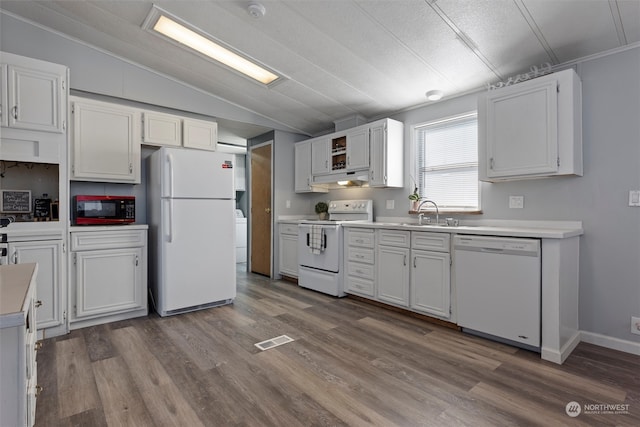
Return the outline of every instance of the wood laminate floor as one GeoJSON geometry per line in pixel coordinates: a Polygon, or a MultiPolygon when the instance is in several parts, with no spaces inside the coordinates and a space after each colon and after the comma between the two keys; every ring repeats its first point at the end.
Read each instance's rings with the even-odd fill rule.
{"type": "Polygon", "coordinates": [[[233,305],[165,318],[156,315],[78,330],[67,335],[46,340],[38,356],[38,382],[44,389],[37,402],[36,425],[41,427],[70,426],[478,426],[640,425],[640,357],[582,343],[562,366],[540,360],[540,355],[472,336],[350,298],[339,299],[299,288],[288,282],[272,281],[260,276],[239,272],[237,298],[233,305]],[[261,352],[254,343],[285,334],[296,341],[261,352]],[[609,408],[586,406],[593,404],[628,404],[628,414],[606,413],[609,408]],[[572,419],[564,410],[572,400],[580,404],[583,412],[572,419]]]}

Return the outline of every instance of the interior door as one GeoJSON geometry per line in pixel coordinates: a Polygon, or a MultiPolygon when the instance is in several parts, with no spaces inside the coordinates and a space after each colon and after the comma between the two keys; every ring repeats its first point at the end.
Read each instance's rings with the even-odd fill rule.
{"type": "Polygon", "coordinates": [[[252,272],[271,277],[271,200],[272,196],[271,177],[272,145],[269,144],[251,149],[251,200],[250,233],[251,249],[250,268],[252,272]]]}

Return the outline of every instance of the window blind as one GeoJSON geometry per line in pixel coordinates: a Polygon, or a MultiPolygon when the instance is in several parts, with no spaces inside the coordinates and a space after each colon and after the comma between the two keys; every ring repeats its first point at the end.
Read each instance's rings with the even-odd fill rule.
{"type": "Polygon", "coordinates": [[[452,210],[479,210],[478,188],[477,131],[477,115],[474,113],[445,120],[425,124],[415,128],[415,139],[417,146],[417,182],[420,196],[434,201],[442,208],[452,210]]]}

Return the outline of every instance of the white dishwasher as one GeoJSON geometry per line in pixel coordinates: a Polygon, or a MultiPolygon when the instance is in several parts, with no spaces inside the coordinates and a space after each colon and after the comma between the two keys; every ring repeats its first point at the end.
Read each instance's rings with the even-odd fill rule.
{"type": "Polygon", "coordinates": [[[541,269],[540,240],[483,236],[465,236],[459,235],[454,237],[454,277],[457,293],[457,314],[458,324],[464,331],[502,340],[521,347],[540,352],[541,340],[541,269]]]}

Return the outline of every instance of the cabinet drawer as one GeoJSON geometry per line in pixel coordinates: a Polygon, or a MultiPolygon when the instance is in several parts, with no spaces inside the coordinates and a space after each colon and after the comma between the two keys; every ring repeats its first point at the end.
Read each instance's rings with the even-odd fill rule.
{"type": "Polygon", "coordinates": [[[347,244],[350,246],[356,246],[372,248],[374,247],[375,239],[375,235],[373,230],[365,229],[360,229],[357,231],[351,230],[347,230],[347,244]]]}
{"type": "Polygon", "coordinates": [[[373,265],[354,262],[349,261],[347,267],[347,272],[349,276],[353,276],[373,280],[374,278],[374,274],[375,266],[373,265]]]}
{"type": "Polygon", "coordinates": [[[450,233],[418,232],[412,232],[411,243],[411,248],[414,249],[427,250],[443,252],[450,252],[450,233]]]}
{"type": "Polygon", "coordinates": [[[134,247],[142,247],[146,245],[146,230],[109,230],[105,231],[71,232],[71,251],[77,251],[111,249],[134,247]]]}
{"type": "Polygon", "coordinates": [[[347,249],[348,254],[347,255],[347,259],[350,261],[355,261],[369,264],[373,264],[375,259],[375,250],[371,249],[359,247],[353,247],[349,246],[347,249]]]}
{"type": "Polygon", "coordinates": [[[381,245],[391,246],[402,247],[408,248],[410,244],[410,231],[394,230],[386,230],[382,229],[378,231],[378,244],[381,245]]]}
{"type": "Polygon", "coordinates": [[[279,224],[279,233],[282,234],[298,235],[298,225],[296,224],[292,224],[287,223],[283,224],[279,224]]]}
{"type": "Polygon", "coordinates": [[[351,276],[347,276],[346,281],[346,286],[347,292],[351,293],[364,295],[374,297],[374,284],[373,280],[369,280],[351,276]]]}

